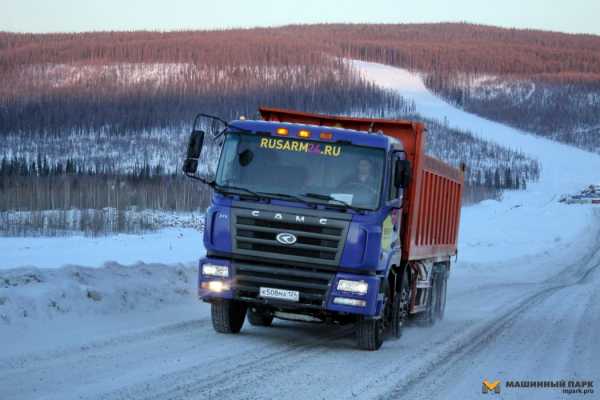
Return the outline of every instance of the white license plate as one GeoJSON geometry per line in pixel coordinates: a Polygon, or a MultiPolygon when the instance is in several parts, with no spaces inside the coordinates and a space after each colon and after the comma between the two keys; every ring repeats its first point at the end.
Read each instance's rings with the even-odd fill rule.
{"type": "Polygon", "coordinates": [[[299,292],[297,291],[288,290],[273,288],[264,287],[260,287],[260,297],[266,298],[270,298],[298,302],[299,300],[299,292]]]}

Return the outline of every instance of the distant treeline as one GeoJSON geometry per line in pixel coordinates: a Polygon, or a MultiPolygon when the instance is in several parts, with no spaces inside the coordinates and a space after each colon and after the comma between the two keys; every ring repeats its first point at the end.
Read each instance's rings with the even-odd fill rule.
{"type": "Polygon", "coordinates": [[[407,112],[414,109],[414,105],[396,94],[383,90],[355,75],[344,62],[323,57],[317,64],[262,66],[257,59],[249,66],[231,64],[227,65],[163,64],[57,65],[36,65],[7,74],[0,84],[16,85],[15,92],[0,97],[0,135],[16,134],[33,138],[70,135],[81,136],[93,131],[114,137],[155,129],[179,128],[183,121],[190,123],[196,113],[201,112],[218,115],[229,120],[241,115],[254,117],[260,105],[330,113],[354,112],[365,113],[374,108],[387,107],[407,112]]]}
{"type": "Polygon", "coordinates": [[[169,127],[191,118],[198,110],[221,113],[226,118],[254,114],[258,104],[332,113],[361,112],[386,104],[401,108],[410,108],[400,98],[381,91],[351,73],[340,57],[365,59],[427,72],[432,87],[437,90],[451,86],[455,73],[492,74],[562,83],[591,83],[600,81],[600,37],[589,35],[571,35],[553,32],[508,29],[466,24],[347,25],[328,24],[214,31],[150,32],[111,32],[56,34],[26,34],[0,33],[0,133],[52,134],[79,133],[101,128],[113,134],[121,134],[125,131],[169,127]]]}
{"type": "Polygon", "coordinates": [[[70,209],[27,211],[0,211],[0,236],[62,236],[76,234],[83,234],[92,236],[109,235],[119,233],[137,234],[154,231],[163,228],[189,228],[202,230],[204,226],[204,218],[202,212],[172,212],[160,210],[139,209],[135,207],[119,210],[114,208],[92,209],[70,209]]]}
{"type": "Polygon", "coordinates": [[[41,162],[42,168],[38,167],[39,161],[27,162],[24,158],[9,160],[3,159],[0,165],[0,211],[18,210],[25,211],[41,210],[96,209],[111,208],[123,210],[133,207],[144,209],[154,209],[180,211],[198,210],[206,207],[209,200],[210,192],[206,187],[179,174],[164,175],[159,168],[152,168],[148,165],[142,166],[127,174],[107,170],[98,172],[86,171],[84,167],[76,166],[75,162],[69,161],[65,164],[57,163],[51,166],[46,160],[41,162]]]}
{"type": "Polygon", "coordinates": [[[127,210],[108,209],[86,209],[46,210],[22,212],[10,212],[0,211],[0,236],[64,236],[72,234],[83,234],[91,236],[97,236],[124,233],[138,234],[152,231],[161,228],[150,213],[143,213],[127,210]]]}
{"type": "Polygon", "coordinates": [[[427,72],[444,73],[459,72],[497,74],[516,74],[566,80],[597,80],[600,75],[600,37],[593,35],[575,35],[556,32],[510,29],[462,23],[442,23],[438,24],[340,24],[298,25],[275,28],[236,29],[215,31],[139,32],[104,32],[48,34],[28,34],[0,33],[0,72],[20,70],[24,65],[59,64],[69,63],[77,65],[119,63],[187,63],[225,68],[232,65],[294,66],[319,64],[323,62],[323,53],[338,56],[362,58],[416,69],[427,72]]]}

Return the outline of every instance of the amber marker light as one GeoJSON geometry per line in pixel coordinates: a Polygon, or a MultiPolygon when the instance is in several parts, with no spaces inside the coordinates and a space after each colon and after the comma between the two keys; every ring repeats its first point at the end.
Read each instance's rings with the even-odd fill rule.
{"type": "Polygon", "coordinates": [[[282,128],[277,128],[276,133],[279,135],[283,136],[287,136],[288,134],[288,129],[286,128],[280,127],[282,128]]]}
{"type": "Polygon", "coordinates": [[[324,132],[320,133],[320,139],[325,140],[332,140],[333,136],[333,134],[329,132],[324,132]]]}
{"type": "Polygon", "coordinates": [[[310,138],[311,136],[310,132],[307,130],[300,130],[298,133],[298,137],[305,138],[310,138]]]}

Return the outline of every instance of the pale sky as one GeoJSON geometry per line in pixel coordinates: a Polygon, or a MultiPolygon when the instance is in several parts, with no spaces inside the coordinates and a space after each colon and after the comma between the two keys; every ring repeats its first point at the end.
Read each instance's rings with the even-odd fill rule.
{"type": "Polygon", "coordinates": [[[112,30],[170,30],[268,26],[276,26],[294,23],[343,22],[368,23],[453,22],[463,21],[508,27],[540,29],[576,33],[590,33],[600,35],[600,0],[414,0],[410,1],[388,0],[333,1],[329,0],[229,0],[97,0],[0,0],[0,31],[23,32],[66,32],[112,30]]]}

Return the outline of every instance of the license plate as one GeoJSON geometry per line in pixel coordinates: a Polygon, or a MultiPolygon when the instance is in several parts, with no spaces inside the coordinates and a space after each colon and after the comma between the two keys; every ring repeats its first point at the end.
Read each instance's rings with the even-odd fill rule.
{"type": "Polygon", "coordinates": [[[299,292],[297,291],[288,290],[273,288],[264,287],[260,287],[260,297],[266,298],[270,298],[298,302],[299,300],[299,292]]]}

